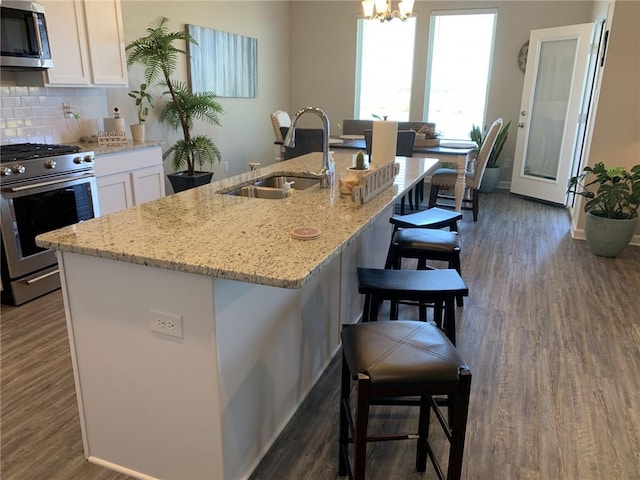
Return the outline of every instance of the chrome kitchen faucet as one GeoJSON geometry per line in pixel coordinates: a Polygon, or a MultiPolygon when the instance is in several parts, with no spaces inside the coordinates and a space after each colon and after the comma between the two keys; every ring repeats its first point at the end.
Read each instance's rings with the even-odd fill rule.
{"type": "Polygon", "coordinates": [[[321,179],[320,185],[323,189],[331,186],[333,182],[334,167],[329,156],[329,136],[330,132],[329,119],[325,112],[316,107],[307,106],[297,111],[294,116],[288,131],[284,139],[283,145],[286,147],[295,147],[295,128],[299,117],[308,112],[314,113],[322,119],[323,125],[323,148],[322,165],[319,172],[308,172],[321,179]]]}

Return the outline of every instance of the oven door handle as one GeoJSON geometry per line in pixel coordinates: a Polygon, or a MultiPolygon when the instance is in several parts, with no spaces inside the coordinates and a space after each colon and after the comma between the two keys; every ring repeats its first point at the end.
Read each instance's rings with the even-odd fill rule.
{"type": "Polygon", "coordinates": [[[80,180],[95,177],[95,173],[91,173],[80,176],[69,178],[69,177],[37,183],[33,183],[26,185],[13,187],[9,187],[7,190],[11,192],[18,192],[26,190],[49,186],[76,180],[80,180]]]}
{"type": "Polygon", "coordinates": [[[56,269],[52,271],[32,279],[27,280],[25,284],[30,285],[37,282],[59,273],[59,269],[56,269]]]}

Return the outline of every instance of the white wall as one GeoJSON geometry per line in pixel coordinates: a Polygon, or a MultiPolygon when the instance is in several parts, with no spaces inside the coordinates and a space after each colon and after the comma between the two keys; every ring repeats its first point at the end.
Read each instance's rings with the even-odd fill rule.
{"type": "MultiPolygon", "coordinates": [[[[419,1],[415,3],[417,22],[410,120],[422,120],[425,88],[430,15],[432,11],[492,8],[499,10],[487,113],[487,123],[498,117],[513,121],[503,157],[513,159],[516,139],[516,128],[524,78],[518,66],[517,57],[522,44],[528,40],[530,30],[591,21],[592,2],[588,1],[445,1],[419,1]]],[[[333,130],[344,118],[353,118],[355,89],[356,33],[357,19],[362,17],[360,1],[298,1],[291,4],[291,105],[293,109],[309,104],[323,107],[331,119],[333,130]]],[[[504,168],[502,174],[504,180],[511,179],[511,168],[504,168]]]]}
{"type": "MultiPolygon", "coordinates": [[[[606,23],[611,27],[603,74],[598,96],[596,111],[593,120],[593,132],[588,149],[587,166],[602,162],[608,166],[622,166],[628,168],[640,163],[640,2],[626,0],[622,1],[618,0],[612,7],[613,14],[606,23]]],[[[578,214],[577,228],[582,229],[584,225],[583,198],[578,196],[574,214],[578,214]]],[[[606,5],[599,3],[594,6],[594,13],[598,7],[602,10],[606,5]]],[[[640,233],[640,224],[636,232],[636,238],[640,233]]]]}
{"type": "Polygon", "coordinates": [[[589,166],[601,161],[608,165],[617,165],[628,167],[640,163],[640,1],[616,1],[613,15],[605,66],[598,103],[590,152],[589,166]]]}
{"type": "MultiPolygon", "coordinates": [[[[13,73],[2,72],[0,92],[1,109],[0,128],[0,144],[15,143],[75,143],[83,133],[78,122],[73,118],[65,118],[63,114],[63,103],[74,106],[81,119],[101,119],[106,113],[106,94],[104,88],[69,88],[17,85],[13,73]]],[[[88,130],[83,134],[90,135],[88,130]]]]}

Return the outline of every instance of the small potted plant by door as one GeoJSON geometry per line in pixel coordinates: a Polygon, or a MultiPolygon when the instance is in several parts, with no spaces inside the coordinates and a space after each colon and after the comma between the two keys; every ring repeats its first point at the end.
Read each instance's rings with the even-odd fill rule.
{"type": "MultiPolygon", "coordinates": [[[[484,193],[491,193],[496,189],[500,179],[501,173],[501,166],[498,162],[508,136],[508,131],[511,123],[509,120],[501,129],[498,134],[493,148],[489,156],[479,190],[484,193]]],[[[473,125],[469,135],[470,139],[476,143],[480,149],[485,139],[487,132],[486,126],[483,132],[478,126],[473,125]]]]}
{"type": "Polygon", "coordinates": [[[588,199],[584,205],[585,217],[585,235],[590,250],[596,255],[608,257],[615,257],[626,247],[632,238],[636,229],[638,221],[638,209],[640,205],[640,165],[633,166],[630,171],[620,167],[607,168],[600,162],[591,167],[585,167],[583,173],[570,179],[568,193],[574,193],[588,199]]]}
{"type": "Polygon", "coordinates": [[[136,39],[125,48],[128,53],[128,66],[138,63],[144,64],[144,79],[148,85],[159,76],[163,79],[161,84],[167,88],[163,95],[167,100],[160,112],[160,120],[167,123],[176,130],[181,131],[183,138],[179,140],[162,155],[164,159],[171,158],[176,173],[167,175],[175,193],[209,183],[214,172],[196,170],[196,164],[200,169],[206,163],[213,164],[215,160],[221,161],[221,153],[211,139],[205,135],[195,135],[191,132],[197,119],[210,124],[220,126],[219,117],[224,111],[213,92],[203,92],[193,93],[185,83],[172,78],[176,68],[178,55],[186,55],[185,51],[175,46],[173,41],[183,41],[198,44],[186,31],[169,32],[167,25],[170,19],[161,16],[147,28],[147,36],[136,39]],[[182,172],[177,170],[186,167],[182,172]]]}
{"type": "Polygon", "coordinates": [[[133,90],[128,93],[129,96],[134,99],[137,112],[138,120],[138,124],[131,124],[130,126],[132,137],[134,143],[143,143],[145,140],[145,123],[149,110],[147,104],[151,106],[152,96],[146,91],[147,87],[147,83],[142,83],[139,88],[139,90],[133,90]]]}

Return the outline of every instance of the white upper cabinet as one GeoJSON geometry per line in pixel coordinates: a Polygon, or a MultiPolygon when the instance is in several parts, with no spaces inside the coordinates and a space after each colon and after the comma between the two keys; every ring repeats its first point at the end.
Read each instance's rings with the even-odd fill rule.
{"type": "Polygon", "coordinates": [[[50,85],[127,85],[127,70],[120,0],[41,0],[45,7],[48,31],[54,65],[45,75],[45,81],[50,85]]]}

